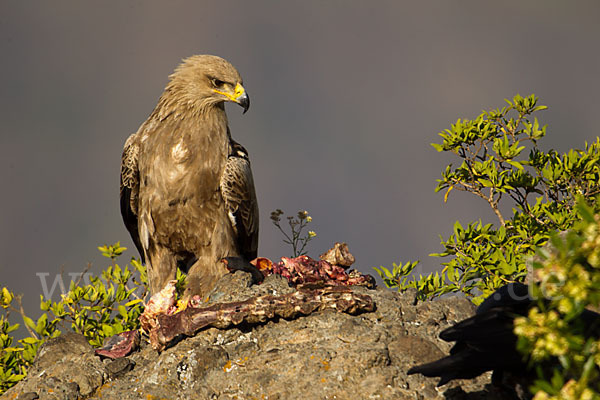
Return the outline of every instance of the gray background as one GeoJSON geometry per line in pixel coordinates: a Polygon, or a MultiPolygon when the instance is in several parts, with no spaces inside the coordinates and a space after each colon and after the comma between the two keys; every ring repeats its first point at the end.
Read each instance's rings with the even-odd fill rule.
{"type": "Polygon", "coordinates": [[[473,117],[483,109],[502,106],[504,98],[535,92],[550,109],[540,116],[550,132],[540,147],[565,150],[595,139],[599,111],[600,67],[600,3],[596,1],[323,1],[62,1],[40,2],[2,0],[0,4],[0,284],[26,296],[26,311],[36,315],[42,286],[36,273],[48,273],[49,285],[59,271],[81,271],[89,261],[95,274],[107,265],[95,246],[120,240],[128,248],[127,258],[136,253],[122,224],[118,206],[119,159],[124,140],[152,111],[169,75],[182,58],[199,53],[218,54],[238,67],[252,100],[249,112],[242,116],[240,107],[227,106],[233,134],[251,153],[261,212],[260,254],[274,259],[291,253],[269,220],[270,211],[279,207],[290,213],[307,208],[318,236],[308,247],[314,257],[337,241],[347,241],[361,271],[373,273],[371,267],[420,258],[422,273],[440,269],[440,260],[426,255],[440,250],[438,235],[448,236],[455,220],[495,219],[482,201],[454,191],[445,205],[442,195],[433,192],[441,170],[453,158],[436,152],[429,144],[438,140],[437,134],[460,117],[473,117]]]}

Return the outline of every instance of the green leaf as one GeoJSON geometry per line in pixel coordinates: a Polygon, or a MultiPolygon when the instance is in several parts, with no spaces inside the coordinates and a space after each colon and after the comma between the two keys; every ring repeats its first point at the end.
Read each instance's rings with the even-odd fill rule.
{"type": "Polygon", "coordinates": [[[39,343],[40,341],[37,339],[33,337],[27,337],[20,340],[19,341],[19,342],[24,344],[35,345],[39,343]]]}
{"type": "Polygon", "coordinates": [[[122,305],[117,306],[119,314],[125,318],[127,317],[127,309],[122,305]]]}
{"type": "Polygon", "coordinates": [[[499,265],[498,266],[499,271],[504,275],[509,276],[513,274],[516,270],[516,266],[508,263],[505,261],[500,261],[499,265]]]}
{"type": "Polygon", "coordinates": [[[576,207],[578,213],[582,218],[584,220],[590,223],[594,222],[594,212],[592,208],[587,205],[585,201],[581,198],[579,198],[576,207]]]}
{"type": "Polygon", "coordinates": [[[432,148],[433,147],[439,152],[443,151],[444,149],[443,145],[440,145],[435,143],[431,143],[432,148]]]}
{"type": "Polygon", "coordinates": [[[477,180],[484,186],[482,187],[494,187],[494,185],[491,181],[481,178],[477,180]]]}
{"type": "Polygon", "coordinates": [[[510,160],[506,160],[507,163],[519,169],[520,170],[524,170],[524,168],[521,162],[510,160]]]}
{"type": "Polygon", "coordinates": [[[38,334],[42,335],[48,323],[48,315],[44,313],[38,318],[37,323],[35,329],[38,334]]]}
{"type": "Polygon", "coordinates": [[[30,329],[34,330],[36,329],[36,325],[34,321],[30,318],[24,315],[22,317],[27,327],[32,328],[30,329]]]}
{"type": "Polygon", "coordinates": [[[9,325],[8,326],[4,331],[5,333],[9,333],[17,330],[20,326],[20,324],[16,323],[15,324],[9,325]]]}
{"type": "Polygon", "coordinates": [[[130,301],[126,303],[125,302],[125,307],[130,308],[135,305],[143,302],[142,299],[135,299],[130,301]]]}

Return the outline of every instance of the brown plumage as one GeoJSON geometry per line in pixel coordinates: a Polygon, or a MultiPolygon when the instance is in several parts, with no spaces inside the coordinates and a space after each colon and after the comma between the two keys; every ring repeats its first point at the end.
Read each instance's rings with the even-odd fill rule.
{"type": "Polygon", "coordinates": [[[147,267],[152,294],[161,290],[167,282],[175,277],[177,265],[188,272],[185,297],[189,299],[193,294],[206,295],[218,278],[228,271],[220,260],[229,256],[251,259],[256,257],[258,240],[258,209],[248,154],[245,149],[231,138],[224,106],[225,101],[237,102],[246,111],[249,105],[249,99],[243,87],[240,75],[230,63],[216,56],[201,55],[188,58],[173,73],[156,107],[149,117],[125,143],[121,165],[121,212],[126,226],[147,267]]]}

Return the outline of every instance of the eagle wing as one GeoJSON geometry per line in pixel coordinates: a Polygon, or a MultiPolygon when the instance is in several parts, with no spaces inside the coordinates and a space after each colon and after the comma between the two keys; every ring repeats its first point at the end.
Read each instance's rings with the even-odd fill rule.
{"type": "Polygon", "coordinates": [[[145,262],[145,257],[139,235],[138,226],[138,206],[139,184],[139,174],[138,163],[140,147],[138,135],[134,133],[128,137],[124,145],[121,161],[120,178],[120,208],[122,217],[125,225],[130,234],[143,262],[145,262]]]}
{"type": "Polygon", "coordinates": [[[248,261],[257,257],[259,219],[258,206],[248,153],[244,147],[231,139],[230,144],[230,151],[220,183],[221,191],[231,223],[237,235],[238,243],[242,254],[248,261]]]}

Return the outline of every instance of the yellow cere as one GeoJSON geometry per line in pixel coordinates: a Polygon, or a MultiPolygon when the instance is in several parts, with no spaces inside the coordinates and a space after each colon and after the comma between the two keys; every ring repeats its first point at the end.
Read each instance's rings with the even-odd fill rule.
{"type": "Polygon", "coordinates": [[[242,85],[238,83],[237,82],[235,89],[234,96],[236,99],[242,96],[245,92],[245,91],[242,85]]]}
{"type": "Polygon", "coordinates": [[[231,100],[237,102],[240,97],[245,94],[245,90],[241,84],[237,83],[235,89],[233,96],[229,93],[221,91],[214,89],[214,92],[221,94],[225,96],[231,100]]]}

